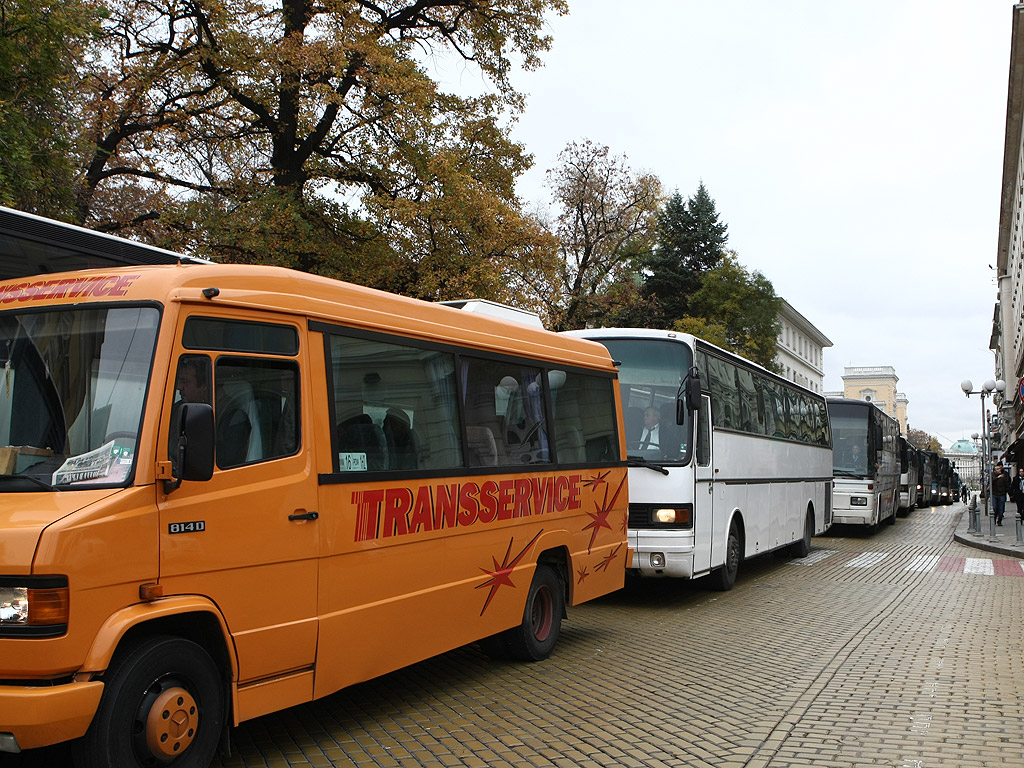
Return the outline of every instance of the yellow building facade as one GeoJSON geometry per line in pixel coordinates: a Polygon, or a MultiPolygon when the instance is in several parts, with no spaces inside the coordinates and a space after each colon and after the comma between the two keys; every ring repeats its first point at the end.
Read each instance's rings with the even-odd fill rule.
{"type": "Polygon", "coordinates": [[[908,400],[905,394],[897,391],[898,378],[893,366],[869,366],[865,367],[845,367],[842,378],[844,386],[843,395],[847,398],[872,402],[890,416],[896,418],[900,425],[901,434],[907,435],[907,412],[908,400]]]}

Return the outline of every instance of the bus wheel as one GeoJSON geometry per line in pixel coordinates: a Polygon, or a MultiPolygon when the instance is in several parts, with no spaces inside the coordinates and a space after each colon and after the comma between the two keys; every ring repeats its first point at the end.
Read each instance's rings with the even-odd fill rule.
{"type": "Polygon", "coordinates": [[[225,690],[215,663],[201,646],[181,638],[159,636],[148,640],[132,649],[111,667],[105,676],[105,687],[98,711],[88,731],[81,741],[75,763],[81,768],[138,768],[157,765],[172,765],[176,768],[207,768],[214,759],[225,723],[225,690]]]}
{"type": "Polygon", "coordinates": [[[803,537],[792,544],[790,550],[791,555],[796,558],[804,558],[810,553],[814,529],[814,520],[812,511],[808,510],[805,520],[803,537]]]}
{"type": "Polygon", "coordinates": [[[739,533],[735,521],[730,526],[726,547],[726,558],[723,565],[710,573],[709,577],[712,588],[719,591],[726,591],[731,589],[735,582],[738,571],[741,555],[741,545],[739,533]]]}
{"type": "Polygon", "coordinates": [[[525,661],[539,661],[548,657],[556,644],[560,631],[560,625],[565,609],[565,591],[561,579],[551,566],[538,563],[528,594],[522,624],[503,633],[509,658],[525,661]]]}

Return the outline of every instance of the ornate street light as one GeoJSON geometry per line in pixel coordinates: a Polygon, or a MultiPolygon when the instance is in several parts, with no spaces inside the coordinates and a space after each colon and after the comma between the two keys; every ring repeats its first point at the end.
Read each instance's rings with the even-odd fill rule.
{"type": "MultiPolygon", "coordinates": [[[[991,493],[991,477],[989,436],[987,420],[985,410],[985,397],[995,392],[1001,393],[1005,391],[1005,382],[1001,380],[985,380],[981,390],[973,391],[973,384],[970,380],[966,379],[961,382],[961,388],[967,398],[973,394],[980,395],[982,420],[982,450],[980,487],[984,498],[985,512],[990,521],[990,539],[995,541],[995,517],[988,515],[988,498],[991,493]]],[[[977,528],[974,532],[980,534],[980,519],[977,528]]]]}

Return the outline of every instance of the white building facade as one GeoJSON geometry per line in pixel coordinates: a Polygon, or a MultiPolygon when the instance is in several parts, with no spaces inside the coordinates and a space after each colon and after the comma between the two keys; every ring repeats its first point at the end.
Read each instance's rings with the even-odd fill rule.
{"type": "MultiPolygon", "coordinates": [[[[1024,387],[1024,4],[1013,5],[1009,76],[996,262],[998,286],[990,345],[996,356],[995,377],[1006,382],[1006,392],[993,397],[993,452],[1020,466],[1024,460],[1024,402],[1021,391],[1024,387]]],[[[979,266],[984,265],[988,257],[981,256],[979,266]]]]}
{"type": "Polygon", "coordinates": [[[833,346],[832,342],[801,314],[783,299],[783,306],[779,314],[780,330],[777,346],[776,362],[781,366],[782,376],[817,393],[823,393],[824,379],[823,350],[833,346]]]}

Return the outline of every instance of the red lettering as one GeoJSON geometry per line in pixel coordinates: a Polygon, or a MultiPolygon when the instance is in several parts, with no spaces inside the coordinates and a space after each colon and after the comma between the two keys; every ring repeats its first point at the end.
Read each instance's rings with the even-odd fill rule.
{"type": "Polygon", "coordinates": [[[409,531],[407,516],[411,508],[412,498],[411,492],[405,488],[390,488],[385,491],[383,522],[383,537],[406,535],[409,531]]]}
{"type": "Polygon", "coordinates": [[[455,527],[456,523],[459,495],[459,486],[455,484],[437,487],[436,507],[434,511],[434,526],[435,531],[444,527],[450,528],[455,527]]]}
{"type": "Polygon", "coordinates": [[[25,284],[25,286],[18,297],[18,302],[25,302],[33,299],[38,289],[43,283],[39,281],[29,284],[25,284]]]}
{"type": "Polygon", "coordinates": [[[51,297],[56,299],[65,298],[68,292],[78,281],[75,279],[65,279],[57,282],[51,293],[51,297]]]}
{"type": "Polygon", "coordinates": [[[119,276],[116,284],[109,290],[108,295],[117,295],[121,296],[125,295],[134,281],[140,277],[140,275],[119,276]]]}
{"type": "Polygon", "coordinates": [[[496,517],[503,519],[499,514],[498,484],[492,481],[488,481],[482,484],[480,491],[480,499],[482,508],[478,518],[480,522],[488,523],[493,521],[496,517]]]}
{"type": "Polygon", "coordinates": [[[514,486],[513,517],[521,517],[530,516],[531,512],[530,506],[531,488],[531,483],[529,478],[520,478],[515,480],[514,486]]]}
{"type": "Polygon", "coordinates": [[[85,295],[98,296],[106,295],[112,291],[120,280],[115,276],[107,276],[109,277],[100,278],[86,291],[85,295]]]}
{"type": "Polygon", "coordinates": [[[555,478],[554,487],[554,498],[553,503],[554,511],[561,512],[567,508],[569,491],[568,487],[569,483],[568,478],[564,476],[559,476],[555,478]]]}
{"type": "Polygon", "coordinates": [[[576,510],[581,508],[582,504],[580,500],[580,475],[573,475],[569,477],[569,497],[567,503],[567,508],[571,510],[576,510]]]}
{"type": "Polygon", "coordinates": [[[68,290],[67,295],[70,298],[76,298],[81,296],[88,295],[89,287],[103,278],[91,277],[90,278],[76,279],[74,287],[68,290]]]}
{"type": "Polygon", "coordinates": [[[357,507],[356,518],[355,541],[363,541],[377,538],[378,532],[379,509],[385,493],[381,490],[372,491],[361,491],[353,492],[352,497],[353,504],[357,507]]]}
{"type": "Polygon", "coordinates": [[[476,520],[479,513],[479,503],[477,499],[480,489],[476,483],[467,483],[461,487],[460,491],[459,506],[459,510],[457,520],[459,526],[468,526],[473,524],[476,520]]]}
{"type": "Polygon", "coordinates": [[[511,519],[513,513],[511,501],[511,493],[513,486],[513,481],[509,480],[505,480],[496,484],[497,495],[498,517],[499,520],[506,520],[511,519]]]}
{"type": "Polygon", "coordinates": [[[418,489],[410,518],[410,528],[411,532],[428,531],[432,530],[432,507],[431,488],[428,486],[423,486],[418,489]]]}
{"type": "Polygon", "coordinates": [[[9,288],[7,293],[2,300],[3,303],[10,303],[16,301],[19,297],[21,293],[28,285],[28,283],[19,283],[9,288]]]}
{"type": "Polygon", "coordinates": [[[530,479],[530,483],[532,494],[532,509],[534,514],[542,514],[550,512],[550,505],[551,499],[550,490],[552,483],[552,477],[542,478],[534,477],[530,479]]]}

